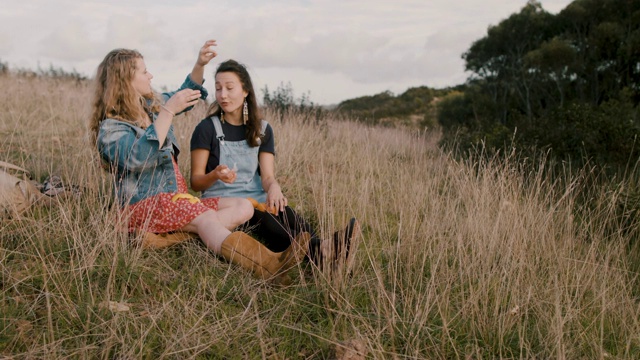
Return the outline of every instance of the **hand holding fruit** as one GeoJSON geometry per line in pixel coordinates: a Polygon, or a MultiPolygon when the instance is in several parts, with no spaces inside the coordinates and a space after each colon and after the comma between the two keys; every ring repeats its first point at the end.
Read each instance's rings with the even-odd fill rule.
{"type": "Polygon", "coordinates": [[[219,180],[224,182],[225,183],[231,184],[236,180],[237,176],[237,174],[235,170],[229,168],[227,165],[221,164],[216,167],[216,168],[212,171],[216,173],[219,180]]]}

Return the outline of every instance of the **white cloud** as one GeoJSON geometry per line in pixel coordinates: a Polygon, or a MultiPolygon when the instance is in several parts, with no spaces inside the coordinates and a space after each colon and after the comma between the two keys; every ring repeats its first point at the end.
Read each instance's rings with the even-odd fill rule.
{"type": "Polygon", "coordinates": [[[92,53],[92,43],[86,34],[84,25],[73,21],[72,23],[64,24],[54,30],[41,40],[40,45],[35,55],[46,56],[63,62],[70,61],[68,62],[80,61],[86,57],[88,53],[92,53]]]}
{"type": "MultiPolygon", "coordinates": [[[[199,48],[207,38],[218,39],[219,58],[208,68],[206,79],[210,84],[216,61],[234,58],[248,65],[259,79],[255,84],[262,86],[260,78],[273,89],[282,83],[290,82],[297,93],[310,91],[312,100],[321,103],[334,103],[345,99],[388,90],[401,92],[412,86],[424,85],[438,87],[459,84],[465,80],[464,63],[460,57],[473,41],[484,36],[489,25],[494,25],[526,5],[526,0],[453,1],[449,0],[400,0],[393,2],[372,2],[368,0],[342,1],[333,0],[233,1],[188,0],[184,1],[154,0],[130,1],[33,0],[26,3],[7,2],[0,11],[0,60],[19,67],[34,67],[40,64],[72,69],[91,75],[106,53],[116,47],[134,48],[142,52],[157,86],[177,86],[192,66],[199,48]]],[[[556,13],[566,6],[571,0],[542,0],[543,8],[556,13]]]]}

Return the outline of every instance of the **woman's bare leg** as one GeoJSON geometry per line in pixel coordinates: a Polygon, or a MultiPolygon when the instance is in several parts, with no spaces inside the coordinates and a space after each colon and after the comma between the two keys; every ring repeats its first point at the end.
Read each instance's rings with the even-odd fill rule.
{"type": "Polygon", "coordinates": [[[245,198],[240,198],[236,197],[228,198],[219,198],[218,205],[218,209],[217,214],[220,221],[228,230],[232,230],[248,221],[252,218],[254,210],[253,206],[249,200],[245,198]]]}
{"type": "Polygon", "coordinates": [[[209,210],[198,216],[188,224],[183,227],[182,230],[198,234],[208,248],[218,254],[220,253],[221,246],[224,241],[231,232],[220,220],[217,211],[209,210]]]}

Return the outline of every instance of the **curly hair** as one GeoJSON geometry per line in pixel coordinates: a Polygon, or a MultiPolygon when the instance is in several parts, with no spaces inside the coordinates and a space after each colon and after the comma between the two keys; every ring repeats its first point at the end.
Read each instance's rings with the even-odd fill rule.
{"type": "Polygon", "coordinates": [[[115,49],[108,53],[98,67],[94,81],[94,95],[92,115],[89,120],[89,129],[95,143],[100,125],[104,119],[111,118],[130,123],[143,128],[147,126],[150,112],[158,112],[159,104],[153,93],[141,96],[133,89],[132,82],[136,69],[136,59],[143,59],[142,55],[137,50],[121,49],[115,49]]]}

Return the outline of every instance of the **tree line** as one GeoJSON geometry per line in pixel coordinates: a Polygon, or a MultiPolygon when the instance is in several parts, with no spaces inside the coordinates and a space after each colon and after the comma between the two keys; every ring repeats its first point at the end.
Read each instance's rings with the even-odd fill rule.
{"type": "Polygon", "coordinates": [[[613,168],[623,167],[638,160],[639,134],[638,104],[640,100],[640,0],[575,0],[555,16],[544,10],[539,2],[530,0],[522,9],[489,29],[484,37],[475,41],[463,55],[466,70],[472,74],[459,91],[448,94],[439,104],[438,120],[443,129],[443,145],[454,145],[465,150],[481,145],[489,152],[505,151],[507,147],[516,147],[524,154],[543,151],[560,160],[583,164],[587,162],[613,168]]]}
{"type": "Polygon", "coordinates": [[[430,127],[437,125],[443,129],[442,147],[449,148],[453,146],[462,153],[482,147],[485,154],[508,153],[515,147],[522,157],[536,158],[540,152],[559,161],[570,161],[578,167],[586,163],[617,169],[636,163],[640,155],[638,107],[640,100],[640,0],[575,0],[556,15],[546,12],[539,1],[530,0],[521,10],[488,29],[485,36],[475,41],[462,56],[466,69],[471,75],[463,85],[436,90],[425,86],[410,89],[396,96],[389,91],[343,101],[336,107],[337,111],[368,123],[379,125],[414,125],[430,127]],[[420,121],[411,123],[418,116],[420,121]]]}
{"type": "Polygon", "coordinates": [[[427,127],[433,127],[437,123],[436,114],[438,101],[445,96],[456,91],[456,88],[435,89],[425,86],[410,88],[397,96],[388,91],[370,96],[365,96],[343,101],[338,104],[336,111],[364,122],[375,125],[397,126],[401,125],[427,127]]]}

